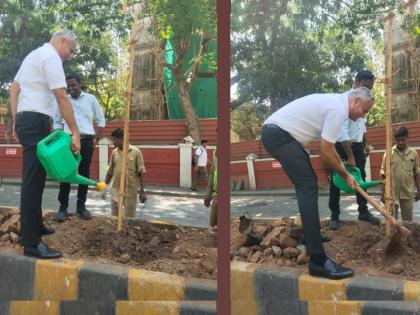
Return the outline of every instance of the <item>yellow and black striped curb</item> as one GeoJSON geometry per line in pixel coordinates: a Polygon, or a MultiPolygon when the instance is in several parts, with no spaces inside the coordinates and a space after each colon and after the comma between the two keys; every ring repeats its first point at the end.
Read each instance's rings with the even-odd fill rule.
{"type": "Polygon", "coordinates": [[[232,301],[232,308],[231,315],[255,315],[253,314],[262,315],[416,315],[420,314],[420,302],[388,301],[303,301],[280,301],[276,307],[273,305],[265,308],[261,308],[256,312],[252,312],[247,306],[247,301],[232,301]]]}
{"type": "Polygon", "coordinates": [[[96,314],[105,315],[195,315],[216,315],[216,301],[115,301],[111,303],[104,301],[31,301],[14,301],[0,301],[0,315],[92,315],[96,314]]]}
{"type": "Polygon", "coordinates": [[[40,260],[18,255],[14,255],[6,253],[0,253],[0,300],[81,301],[97,300],[111,302],[119,300],[136,301],[186,301],[195,300],[216,301],[216,281],[196,278],[187,278],[160,272],[88,262],[61,259],[57,260],[40,260]]]}
{"type": "MultiPolygon", "coordinates": [[[[301,302],[311,305],[316,301],[348,302],[355,303],[362,303],[356,301],[411,301],[420,302],[420,282],[399,280],[375,277],[358,277],[342,280],[335,280],[313,277],[294,268],[289,268],[273,266],[268,267],[249,263],[232,261],[231,266],[231,292],[232,310],[236,310],[235,314],[242,314],[246,310],[247,314],[272,314],[260,311],[280,309],[285,301],[301,302]]],[[[309,314],[304,312],[301,314],[309,314]]]]}

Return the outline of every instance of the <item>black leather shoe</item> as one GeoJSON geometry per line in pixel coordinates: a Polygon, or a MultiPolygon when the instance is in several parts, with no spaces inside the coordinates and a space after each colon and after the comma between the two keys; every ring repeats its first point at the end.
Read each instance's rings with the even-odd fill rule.
{"type": "Polygon", "coordinates": [[[351,277],[354,275],[354,271],[352,269],[337,265],[333,260],[327,259],[327,260],[324,265],[325,266],[321,266],[316,264],[311,261],[309,263],[309,271],[310,275],[315,276],[317,276],[335,280],[340,279],[351,277]]]}
{"type": "MultiPolygon", "coordinates": [[[[327,236],[321,234],[321,240],[323,243],[328,242],[332,239],[331,238],[327,236]]],[[[300,238],[301,244],[304,245],[306,244],[304,236],[304,234],[302,234],[300,238]]]]}
{"type": "Polygon", "coordinates": [[[378,225],[380,223],[380,219],[371,214],[369,211],[364,212],[360,213],[359,212],[358,220],[367,222],[374,225],[378,225]]]}
{"type": "Polygon", "coordinates": [[[339,222],[339,218],[333,217],[331,216],[329,223],[329,226],[331,230],[337,230],[338,228],[339,222]]]}
{"type": "Polygon", "coordinates": [[[36,247],[24,247],[24,251],[23,252],[25,256],[36,257],[42,259],[56,259],[61,257],[62,253],[58,251],[49,248],[46,244],[41,241],[36,247]]]}
{"type": "Polygon", "coordinates": [[[76,209],[78,210],[76,211],[80,218],[82,218],[84,220],[88,220],[92,218],[91,213],[87,210],[85,209],[87,208],[78,208],[80,209],[76,209]]]}
{"type": "Polygon", "coordinates": [[[45,224],[42,224],[41,231],[41,235],[49,235],[54,233],[56,231],[53,229],[49,226],[45,224]]]}

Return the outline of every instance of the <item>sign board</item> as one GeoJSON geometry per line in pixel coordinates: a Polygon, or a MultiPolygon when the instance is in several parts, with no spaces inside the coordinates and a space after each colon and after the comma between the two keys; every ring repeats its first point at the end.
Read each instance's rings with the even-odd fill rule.
{"type": "Polygon", "coordinates": [[[5,154],[8,155],[16,155],[17,153],[17,148],[6,148],[5,154]]]}
{"type": "Polygon", "coordinates": [[[281,168],[281,164],[277,161],[273,161],[275,162],[272,162],[272,168],[281,168]]]}

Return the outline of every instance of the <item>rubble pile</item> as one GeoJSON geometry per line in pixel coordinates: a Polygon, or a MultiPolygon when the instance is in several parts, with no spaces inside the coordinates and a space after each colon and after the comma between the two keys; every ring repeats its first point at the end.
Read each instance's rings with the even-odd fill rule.
{"type": "Polygon", "coordinates": [[[18,243],[20,238],[19,236],[21,228],[20,225],[20,212],[18,208],[12,207],[0,207],[0,246],[6,243],[18,243]]]}
{"type": "Polygon", "coordinates": [[[257,221],[252,221],[244,217],[240,217],[239,232],[232,231],[231,256],[232,260],[256,263],[270,263],[287,266],[305,265],[309,260],[305,246],[301,244],[302,229],[299,221],[288,217],[277,220],[257,221]]]}

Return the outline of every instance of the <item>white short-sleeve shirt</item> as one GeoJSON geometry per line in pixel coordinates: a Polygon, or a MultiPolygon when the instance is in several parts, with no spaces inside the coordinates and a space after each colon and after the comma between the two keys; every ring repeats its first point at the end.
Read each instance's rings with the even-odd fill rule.
{"type": "Polygon", "coordinates": [[[59,88],[66,88],[66,81],[61,59],[58,53],[50,43],[45,43],[44,45],[34,50],[25,57],[19,70],[14,79],[20,86],[20,92],[18,100],[17,112],[26,111],[30,111],[42,113],[54,118],[57,107],[57,104],[52,90],[59,88]]]}
{"type": "Polygon", "coordinates": [[[207,165],[207,150],[202,146],[201,146],[196,149],[195,154],[196,155],[198,156],[198,166],[202,167],[206,167],[207,165]]]}
{"type": "Polygon", "coordinates": [[[274,124],[286,131],[299,142],[304,146],[306,146],[313,142],[322,138],[331,143],[335,143],[339,136],[341,127],[346,119],[348,119],[348,94],[313,94],[300,98],[285,105],[267,118],[264,124],[274,124]]]}

